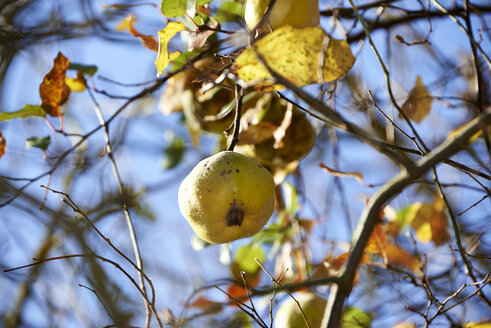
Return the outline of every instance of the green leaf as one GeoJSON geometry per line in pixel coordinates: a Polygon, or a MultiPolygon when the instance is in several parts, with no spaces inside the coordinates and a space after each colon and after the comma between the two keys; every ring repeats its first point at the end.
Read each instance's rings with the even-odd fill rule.
{"type": "Polygon", "coordinates": [[[162,0],[161,5],[161,10],[162,14],[168,17],[177,17],[185,15],[187,6],[187,0],[162,0]]]}
{"type": "Polygon", "coordinates": [[[47,136],[39,137],[33,137],[26,139],[26,145],[28,148],[32,147],[39,148],[43,150],[46,150],[50,144],[50,137],[48,134],[47,136]]]}
{"type": "Polygon", "coordinates": [[[214,0],[197,0],[196,3],[196,9],[199,6],[201,6],[211,2],[212,1],[214,0]]]}
{"type": "Polygon", "coordinates": [[[170,68],[171,72],[173,72],[183,67],[188,61],[188,60],[199,53],[199,51],[195,50],[192,51],[187,51],[179,55],[172,63],[171,70],[170,68]]]}
{"type": "Polygon", "coordinates": [[[238,19],[236,18],[242,17],[244,10],[244,4],[236,1],[225,1],[223,2],[222,2],[219,8],[215,17],[217,21],[221,22],[225,22],[234,21],[238,19]]]}
{"type": "Polygon", "coordinates": [[[69,67],[68,68],[69,70],[73,70],[92,76],[97,72],[98,68],[97,66],[93,65],[87,65],[75,63],[70,63],[69,67]]]}
{"type": "Polygon", "coordinates": [[[371,320],[372,320],[371,316],[364,311],[358,308],[354,307],[346,307],[343,317],[342,328],[371,328],[371,320]]]}
{"type": "Polygon", "coordinates": [[[257,258],[261,263],[265,261],[266,255],[264,251],[261,246],[256,244],[250,245],[244,245],[237,249],[234,255],[234,263],[237,263],[242,271],[244,271],[247,273],[254,273],[259,270],[259,266],[255,259],[257,258]]]}
{"type": "Polygon", "coordinates": [[[173,37],[179,32],[185,30],[185,27],[183,23],[169,22],[165,28],[158,32],[159,42],[159,46],[158,55],[155,63],[158,73],[157,75],[160,76],[171,62],[177,59],[181,55],[181,51],[176,51],[168,54],[168,44],[173,37]]]}
{"type": "Polygon", "coordinates": [[[183,138],[174,138],[171,143],[164,151],[165,155],[164,160],[164,169],[168,170],[173,168],[177,166],[181,161],[183,157],[186,148],[185,143],[183,138]]]}
{"type": "Polygon", "coordinates": [[[0,121],[4,121],[9,120],[16,118],[23,118],[21,119],[32,117],[45,117],[46,113],[43,108],[39,105],[34,105],[26,104],[23,109],[13,112],[1,112],[0,115],[0,121]]]}

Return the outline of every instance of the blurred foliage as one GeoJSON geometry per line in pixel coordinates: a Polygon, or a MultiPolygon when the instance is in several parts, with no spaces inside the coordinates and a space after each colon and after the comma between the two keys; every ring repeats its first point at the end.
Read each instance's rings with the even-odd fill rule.
{"type": "MultiPolygon", "coordinates": [[[[484,1],[445,2],[446,12],[438,9],[437,2],[365,1],[357,6],[367,28],[362,27],[349,1],[321,2],[322,26],[303,30],[280,28],[269,34],[262,30],[249,34],[241,17],[245,1],[196,1],[170,0],[147,2],[124,0],[113,3],[90,0],[51,2],[36,0],[8,0],[0,3],[0,246],[0,290],[6,295],[0,303],[0,317],[5,327],[43,326],[60,327],[97,326],[140,327],[150,315],[152,327],[162,323],[178,327],[265,327],[288,292],[309,290],[323,295],[351,257],[352,238],[358,236],[357,219],[400,168],[383,155],[391,152],[410,164],[433,155],[438,145],[459,135],[474,117],[489,113],[491,94],[489,53],[491,7],[484,1]],[[268,225],[253,238],[219,246],[208,244],[194,237],[172,205],[179,182],[198,160],[229,147],[237,121],[241,128],[237,149],[262,163],[276,176],[276,209],[268,225]],[[111,48],[111,59],[146,51],[157,56],[157,61],[138,61],[112,67],[86,62],[76,49],[95,41],[111,48]],[[263,64],[270,63],[279,73],[286,74],[296,87],[315,84],[305,88],[271,92],[270,72],[263,64]],[[238,103],[235,74],[249,82],[241,104],[242,116],[236,120],[238,103]],[[148,81],[122,74],[133,67],[150,72],[148,81]],[[16,97],[31,99],[34,94],[39,105],[23,103],[15,108],[4,108],[16,97]],[[135,243],[140,245],[144,270],[136,270],[135,243]],[[301,90],[316,99],[324,111],[306,103],[301,90]],[[47,112],[65,121],[58,130],[51,125],[47,112]],[[328,124],[330,116],[344,120],[341,131],[328,124]],[[25,66],[35,88],[22,80],[25,66]],[[146,309],[142,294],[148,296],[151,309],[146,309]],[[376,140],[379,147],[374,150],[365,145],[376,140]],[[63,49],[67,44],[74,48],[67,54],[63,49]],[[10,85],[20,86],[15,96],[10,85]]],[[[485,327],[489,326],[490,240],[491,127],[483,124],[454,157],[444,159],[427,174],[414,181],[385,205],[367,238],[344,310],[344,327],[419,326],[485,327]]]]}

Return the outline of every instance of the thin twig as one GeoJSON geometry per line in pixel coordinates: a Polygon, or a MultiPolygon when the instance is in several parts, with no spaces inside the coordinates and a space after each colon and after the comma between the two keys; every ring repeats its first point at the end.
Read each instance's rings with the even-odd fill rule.
{"type": "MultiPolygon", "coordinates": [[[[459,250],[465,267],[468,275],[475,284],[477,281],[472,265],[472,264],[467,257],[465,251],[465,247],[463,246],[460,234],[460,231],[457,220],[451,208],[448,200],[439,182],[438,176],[435,168],[433,168],[433,174],[435,183],[444,202],[451,220],[452,226],[454,233],[456,241],[457,246],[459,250]]],[[[479,289],[478,293],[479,297],[486,303],[489,308],[491,308],[491,302],[479,289]]]]}
{"type": "MultiPolygon", "coordinates": [[[[280,280],[275,279],[264,267],[256,257],[255,259],[256,263],[258,263],[258,264],[262,270],[266,273],[275,284],[281,287],[281,285],[280,281],[286,272],[287,271],[284,272],[280,278],[280,280]]],[[[306,324],[307,324],[308,328],[312,328],[311,327],[305,314],[300,304],[297,299],[293,296],[291,292],[287,290],[288,295],[294,300],[298,307],[306,324]]]]}
{"type": "Polygon", "coordinates": [[[380,212],[387,202],[402,191],[406,187],[425,174],[439,163],[453,155],[467,145],[469,138],[480,129],[480,124],[487,124],[491,123],[491,113],[487,113],[472,120],[467,127],[453,138],[446,140],[431,152],[418,161],[412,176],[407,172],[402,171],[377,191],[369,200],[362,214],[353,238],[353,245],[349,256],[342,269],[338,281],[331,288],[330,296],[327,304],[328,308],[323,323],[323,327],[332,328],[338,327],[344,303],[350,292],[355,275],[366,246],[373,230],[380,219],[380,212]]]}
{"type": "MultiPolygon", "coordinates": [[[[147,295],[146,287],[142,273],[143,269],[143,265],[137,239],[129,209],[125,199],[125,192],[123,183],[115,160],[111,144],[109,132],[109,124],[105,121],[98,103],[89,87],[88,90],[89,94],[94,104],[94,108],[99,121],[100,125],[104,127],[104,132],[106,144],[106,151],[112,167],[113,173],[117,183],[121,197],[122,206],[130,236],[131,241],[137,266],[139,270],[137,271],[139,280],[140,287],[145,295],[146,297],[147,295]]],[[[151,320],[151,306],[146,302],[144,302],[146,314],[145,319],[145,327],[149,328],[151,320]]],[[[162,327],[157,314],[155,316],[159,324],[159,327],[162,327]]]]}
{"type": "Polygon", "coordinates": [[[80,283],[79,282],[79,286],[85,288],[93,293],[97,298],[103,307],[113,323],[115,322],[115,321],[112,315],[107,307],[103,301],[100,296],[95,289],[93,289],[80,283]]]}

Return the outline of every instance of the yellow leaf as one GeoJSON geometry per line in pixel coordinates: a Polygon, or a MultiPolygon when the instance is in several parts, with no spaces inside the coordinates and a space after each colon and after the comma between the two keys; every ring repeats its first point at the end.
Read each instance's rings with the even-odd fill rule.
{"type": "Polygon", "coordinates": [[[68,98],[70,94],[70,89],[65,82],[65,74],[70,63],[69,59],[64,56],[60,51],[55,59],[53,66],[49,73],[46,74],[40,86],[39,91],[42,102],[41,106],[48,115],[61,117],[61,106],[68,98]]]}
{"type": "Polygon", "coordinates": [[[470,322],[465,325],[465,328],[491,328],[491,321],[486,321],[488,322],[470,322]]]}
{"type": "Polygon", "coordinates": [[[402,111],[412,120],[417,123],[421,122],[426,116],[430,113],[433,99],[432,96],[422,81],[421,76],[417,75],[416,82],[407,99],[404,103],[402,107],[402,111]]]}
{"type": "Polygon", "coordinates": [[[440,245],[446,242],[450,237],[448,230],[448,222],[446,216],[443,211],[444,209],[444,204],[442,199],[438,197],[433,204],[429,203],[422,203],[418,202],[411,205],[409,214],[408,215],[408,220],[416,233],[416,238],[421,242],[426,243],[433,241],[436,245],[440,245]]]}
{"type": "MultiPolygon", "coordinates": [[[[473,122],[469,121],[463,125],[449,132],[448,137],[449,138],[455,137],[457,135],[466,128],[473,122]]],[[[469,138],[469,143],[472,143],[476,141],[482,134],[483,129],[482,131],[482,129],[478,131],[473,135],[469,138]]],[[[491,133],[491,128],[488,128],[487,131],[491,133]]]]}
{"type": "Polygon", "coordinates": [[[86,82],[84,77],[82,73],[77,73],[77,75],[75,79],[66,77],[65,80],[66,85],[69,87],[72,92],[81,92],[85,91],[86,87],[86,82]]]}
{"type": "Polygon", "coordinates": [[[168,43],[178,32],[186,30],[183,23],[169,22],[165,28],[158,32],[159,42],[158,54],[155,63],[158,72],[157,76],[161,75],[170,63],[179,57],[181,53],[180,51],[176,51],[168,54],[168,43]]]}
{"type": "Polygon", "coordinates": [[[288,26],[282,26],[255,43],[255,49],[249,47],[235,60],[234,68],[240,79],[247,82],[258,80],[257,87],[267,90],[273,89],[278,90],[284,87],[272,84],[271,75],[267,69],[256,55],[255,50],[262,56],[270,68],[300,87],[316,83],[330,82],[339,78],[348,72],[354,63],[355,59],[347,42],[329,37],[321,27],[295,28],[288,26]]]}

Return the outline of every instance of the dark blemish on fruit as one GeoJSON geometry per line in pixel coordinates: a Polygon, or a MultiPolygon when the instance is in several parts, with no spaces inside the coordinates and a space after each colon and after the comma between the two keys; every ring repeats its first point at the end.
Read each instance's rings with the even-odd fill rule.
{"type": "Polygon", "coordinates": [[[211,190],[208,190],[208,192],[211,192],[211,190]]]}
{"type": "Polygon", "coordinates": [[[236,169],[236,172],[239,173],[239,169],[236,169]]]}
{"type": "Polygon", "coordinates": [[[245,215],[243,210],[239,207],[237,205],[235,201],[235,199],[232,204],[231,202],[230,208],[226,215],[227,226],[235,226],[233,225],[241,226],[242,223],[245,215]]]}
{"type": "Polygon", "coordinates": [[[228,170],[227,174],[230,174],[232,171],[233,170],[228,170]]]}
{"type": "Polygon", "coordinates": [[[223,170],[220,172],[220,176],[222,176],[226,174],[226,172],[227,171],[223,170]]]}
{"type": "Polygon", "coordinates": [[[228,161],[225,163],[229,165],[231,163],[228,161]]]}
{"type": "Polygon", "coordinates": [[[210,168],[207,168],[207,171],[210,171],[210,168]]]}

